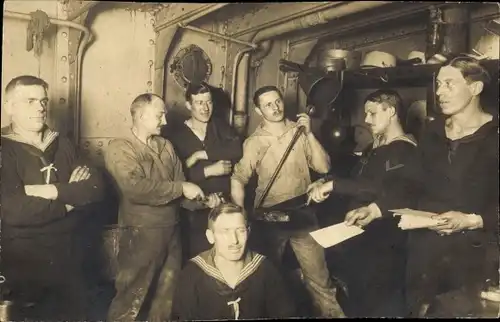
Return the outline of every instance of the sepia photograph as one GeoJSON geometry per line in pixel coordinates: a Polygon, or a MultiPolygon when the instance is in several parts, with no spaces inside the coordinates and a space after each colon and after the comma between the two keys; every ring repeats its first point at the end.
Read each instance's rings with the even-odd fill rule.
{"type": "Polygon", "coordinates": [[[40,0],[7,0],[3,2],[0,170],[0,321],[195,321],[370,318],[500,318],[499,96],[500,44],[500,2],[365,1],[192,3],[185,2],[40,0]]]}

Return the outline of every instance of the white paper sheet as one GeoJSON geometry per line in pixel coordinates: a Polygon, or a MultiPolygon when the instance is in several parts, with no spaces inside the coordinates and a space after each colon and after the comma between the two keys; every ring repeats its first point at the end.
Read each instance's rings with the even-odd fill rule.
{"type": "Polygon", "coordinates": [[[356,236],[364,232],[364,230],[356,226],[348,226],[344,223],[340,223],[335,225],[330,226],[311,232],[310,234],[323,248],[327,248],[338,244],[346,240],[356,236]]]}
{"type": "Polygon", "coordinates": [[[424,228],[427,228],[436,226],[442,222],[442,221],[431,218],[433,216],[438,215],[435,213],[427,212],[405,208],[404,209],[389,210],[394,213],[394,216],[401,216],[401,219],[397,226],[404,230],[424,228]]]}
{"type": "Polygon", "coordinates": [[[441,222],[439,221],[434,219],[410,215],[401,215],[401,219],[397,226],[403,230],[425,228],[427,228],[436,226],[441,222]]]}
{"type": "Polygon", "coordinates": [[[401,209],[389,210],[389,211],[394,213],[394,215],[409,215],[423,217],[429,218],[433,216],[438,215],[436,213],[420,211],[407,208],[403,208],[405,209],[401,209]]]}

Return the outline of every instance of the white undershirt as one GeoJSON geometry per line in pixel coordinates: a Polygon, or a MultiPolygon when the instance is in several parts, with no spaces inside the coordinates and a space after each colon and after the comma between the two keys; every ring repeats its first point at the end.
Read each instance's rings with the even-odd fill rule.
{"type": "Polygon", "coordinates": [[[206,131],[204,131],[204,133],[201,132],[197,129],[193,128],[192,123],[189,121],[191,120],[186,120],[184,123],[199,139],[202,142],[204,142],[206,135],[206,131]]]}

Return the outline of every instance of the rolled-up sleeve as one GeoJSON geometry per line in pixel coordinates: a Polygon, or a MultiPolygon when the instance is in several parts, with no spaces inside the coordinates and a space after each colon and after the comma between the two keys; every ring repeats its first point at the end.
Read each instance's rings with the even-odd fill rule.
{"type": "Polygon", "coordinates": [[[182,195],[182,181],[178,180],[183,178],[179,175],[177,177],[178,181],[170,181],[147,177],[132,147],[125,141],[118,140],[110,143],[105,154],[105,162],[106,168],[112,176],[124,197],[137,204],[151,205],[155,206],[168,204],[182,195]]]}
{"type": "Polygon", "coordinates": [[[234,170],[231,179],[236,180],[245,185],[247,184],[256,168],[257,158],[257,150],[255,145],[255,140],[251,138],[244,141],[243,148],[243,155],[239,162],[234,166],[234,170]]]}

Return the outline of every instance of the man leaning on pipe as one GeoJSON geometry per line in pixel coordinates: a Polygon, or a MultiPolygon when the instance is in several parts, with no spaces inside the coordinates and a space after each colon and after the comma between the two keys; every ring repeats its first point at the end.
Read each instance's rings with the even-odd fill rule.
{"type": "MultiPolygon", "coordinates": [[[[409,235],[406,286],[409,315],[414,316],[447,317],[481,316],[480,292],[485,286],[485,281],[490,278],[498,281],[498,274],[489,261],[498,259],[498,116],[486,113],[480,102],[480,95],[490,80],[488,73],[475,59],[468,57],[455,57],[440,68],[437,78],[437,94],[442,116],[431,122],[424,131],[417,149],[418,154],[411,164],[405,166],[408,175],[417,186],[419,192],[414,195],[419,210],[435,213],[436,225],[427,229],[412,230],[409,235]],[[488,247],[496,247],[496,258],[487,258],[488,247]]],[[[364,226],[386,214],[388,210],[407,207],[410,200],[398,200],[394,203],[373,203],[366,207],[359,208],[347,214],[346,221],[350,224],[357,223],[364,226]]],[[[387,194],[397,194],[406,182],[396,183],[387,194]]]]}
{"type": "MultiPolygon", "coordinates": [[[[245,187],[254,173],[258,176],[255,207],[259,207],[260,200],[264,208],[268,208],[305,194],[310,183],[310,168],[319,173],[329,172],[330,161],[328,155],[311,131],[310,120],[308,114],[299,114],[297,123],[285,118],[283,97],[281,92],[274,86],[264,86],[255,92],[254,97],[255,111],[264,118],[259,127],[244,142],[242,158],[235,166],[231,182],[231,192],[234,202],[241,207],[244,205],[245,187]],[[285,152],[298,130],[302,126],[304,133],[300,135],[264,199],[262,199],[264,191],[285,152]]],[[[294,211],[290,215],[291,221],[281,223],[260,221],[260,225],[255,225],[255,231],[263,245],[262,252],[280,266],[286,244],[289,242],[297,258],[305,277],[306,285],[313,299],[318,315],[325,317],[344,317],[343,312],[336,300],[335,289],[330,278],[323,248],[308,234],[318,228],[317,218],[311,207],[303,207],[294,211]]]]}

